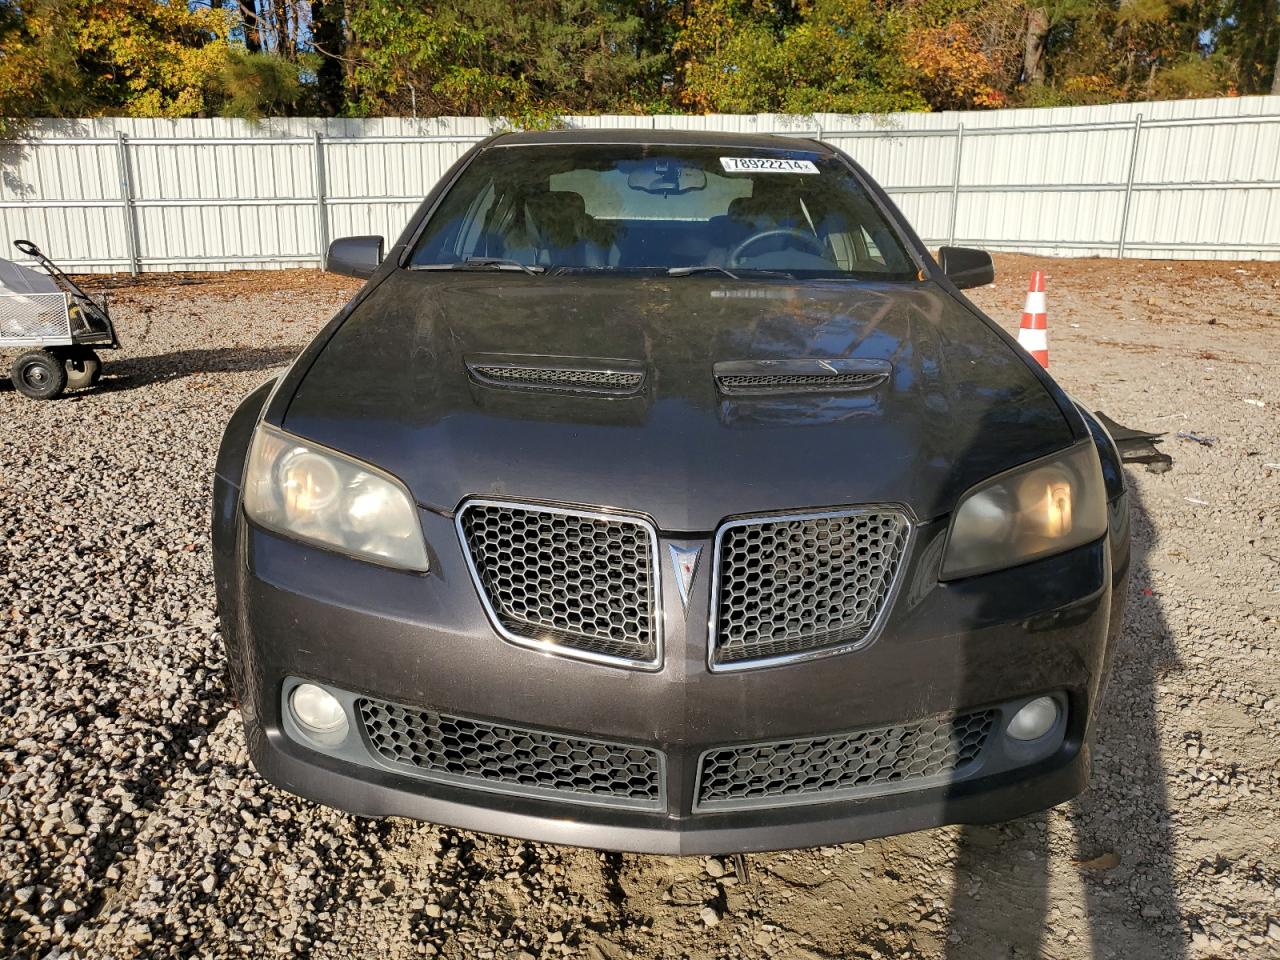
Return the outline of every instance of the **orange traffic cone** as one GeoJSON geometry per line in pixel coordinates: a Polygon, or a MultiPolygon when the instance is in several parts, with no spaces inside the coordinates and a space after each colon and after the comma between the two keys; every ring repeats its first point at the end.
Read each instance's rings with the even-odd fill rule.
{"type": "Polygon", "coordinates": [[[1045,284],[1043,271],[1035,271],[1031,276],[1018,335],[1018,342],[1025,349],[1047,370],[1049,366],[1045,284]]]}

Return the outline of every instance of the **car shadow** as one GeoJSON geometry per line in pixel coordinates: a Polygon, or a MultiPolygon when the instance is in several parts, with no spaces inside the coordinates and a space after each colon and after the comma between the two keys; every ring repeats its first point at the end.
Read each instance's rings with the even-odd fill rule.
{"type": "Polygon", "coordinates": [[[246,372],[265,370],[289,364],[301,349],[290,345],[253,348],[226,347],[221,348],[182,350],[161,354],[113,360],[110,352],[103,352],[103,378],[95,389],[99,392],[111,392],[132,389],[204,374],[246,372]]]}
{"type": "Polygon", "coordinates": [[[1073,868],[1051,867],[1050,845],[1064,824],[1044,812],[998,825],[962,827],[954,871],[946,959],[955,960],[1072,955],[1130,960],[1181,960],[1187,952],[1176,895],[1173,838],[1171,834],[1165,768],[1159,744],[1156,691],[1159,674],[1177,665],[1171,633],[1153,596],[1147,557],[1159,538],[1130,475],[1128,485],[1132,550],[1126,616],[1106,693],[1098,709],[1093,732],[1092,784],[1066,807],[1066,830],[1075,855],[1073,868]],[[1082,887],[1083,903],[1075,898],[1082,887]]]}

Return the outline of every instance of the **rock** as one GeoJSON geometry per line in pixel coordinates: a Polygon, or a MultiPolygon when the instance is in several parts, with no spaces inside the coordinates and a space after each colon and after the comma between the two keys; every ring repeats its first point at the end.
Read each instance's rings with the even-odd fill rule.
{"type": "Polygon", "coordinates": [[[713,878],[719,878],[725,876],[726,872],[725,866],[721,860],[714,857],[706,859],[705,870],[708,875],[713,878]]]}
{"type": "Polygon", "coordinates": [[[704,925],[709,928],[713,928],[719,925],[721,918],[719,912],[713,907],[708,905],[703,907],[700,912],[700,917],[704,925]]]}
{"type": "Polygon", "coordinates": [[[668,896],[673,904],[681,906],[691,906],[701,903],[704,898],[704,883],[683,882],[673,885],[667,892],[668,896]]]}

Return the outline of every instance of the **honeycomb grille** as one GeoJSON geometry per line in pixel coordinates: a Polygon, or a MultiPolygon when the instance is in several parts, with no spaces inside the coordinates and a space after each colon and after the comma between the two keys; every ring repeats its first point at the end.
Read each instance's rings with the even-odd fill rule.
{"type": "Polygon", "coordinates": [[[928,781],[955,781],[971,774],[1000,713],[989,710],[948,717],[936,717],[920,722],[802,740],[720,748],[706,752],[700,760],[696,804],[699,810],[821,802],[893,791],[899,784],[912,789],[928,781]]]}
{"type": "Polygon", "coordinates": [[[717,377],[718,386],[725,394],[756,395],[779,393],[826,393],[865,390],[875,387],[886,379],[886,373],[849,373],[814,375],[797,374],[787,375],[721,375],[717,377]]]}
{"type": "Polygon", "coordinates": [[[866,637],[885,607],[904,555],[910,527],[905,516],[894,510],[741,521],[723,527],[718,542],[713,663],[724,665],[848,646],[866,637]]]}
{"type": "Polygon", "coordinates": [[[540,388],[627,394],[637,392],[643,383],[644,373],[640,370],[599,370],[568,368],[477,364],[470,367],[477,379],[494,384],[540,388]]]}
{"type": "Polygon", "coordinates": [[[659,661],[656,586],[656,539],[651,527],[639,520],[483,501],[469,503],[460,514],[459,525],[481,591],[490,612],[508,640],[552,648],[580,657],[653,665],[659,661]]]}
{"type": "Polygon", "coordinates": [[[553,797],[655,810],[663,808],[662,763],[658,752],[639,747],[483,722],[361,697],[355,706],[368,743],[380,759],[411,774],[514,794],[553,797]]]}

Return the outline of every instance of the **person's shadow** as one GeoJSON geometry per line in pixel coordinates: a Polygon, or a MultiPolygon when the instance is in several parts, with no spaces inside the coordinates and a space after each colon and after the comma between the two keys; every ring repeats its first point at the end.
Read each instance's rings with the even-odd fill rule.
{"type": "Polygon", "coordinates": [[[1152,589],[1146,558],[1159,538],[1130,474],[1128,487],[1132,549],[1127,609],[1108,688],[1098,708],[1093,731],[1092,781],[1090,787],[1066,807],[1066,825],[1043,813],[998,825],[962,827],[955,867],[946,960],[987,960],[1061,955],[1129,960],[1178,960],[1187,954],[1175,892],[1174,847],[1168,813],[1165,766],[1160,751],[1155,699],[1158,674],[1177,665],[1174,645],[1152,589]],[[1074,850],[1073,863],[1064,867],[1050,858],[1050,846],[1074,850]]]}

